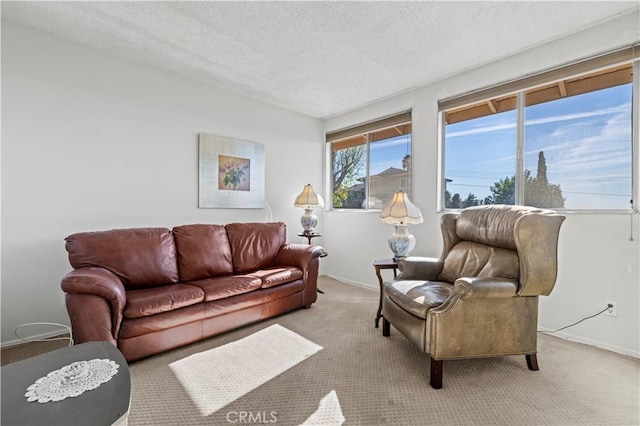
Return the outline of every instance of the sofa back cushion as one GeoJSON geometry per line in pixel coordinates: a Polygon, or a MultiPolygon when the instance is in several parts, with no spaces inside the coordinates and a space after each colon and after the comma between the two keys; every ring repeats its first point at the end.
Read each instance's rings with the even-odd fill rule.
{"type": "Polygon", "coordinates": [[[180,281],[191,281],[225,275],[233,274],[233,267],[231,249],[225,227],[221,225],[198,224],[174,227],[173,232],[176,246],[180,281]]]}
{"type": "Polygon", "coordinates": [[[233,261],[234,272],[248,272],[270,267],[275,266],[275,260],[279,250],[286,242],[286,225],[281,222],[275,222],[271,223],[240,223],[228,224],[225,226],[230,244],[233,261]]]}
{"type": "Polygon", "coordinates": [[[120,278],[127,289],[143,288],[151,286],[174,283],[178,281],[178,274],[176,254],[176,249],[173,236],[168,228],[135,228],[104,231],[79,233],[71,235],[66,238],[66,249],[69,254],[69,261],[74,269],[94,266],[106,268],[115,274],[120,278]]]}

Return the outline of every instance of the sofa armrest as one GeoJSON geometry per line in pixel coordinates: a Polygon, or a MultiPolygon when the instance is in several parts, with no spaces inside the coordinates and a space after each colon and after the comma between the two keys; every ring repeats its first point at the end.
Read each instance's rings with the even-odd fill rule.
{"type": "Polygon", "coordinates": [[[324,250],[323,248],[319,246],[299,244],[287,244],[281,247],[276,257],[276,265],[281,266],[293,266],[301,269],[303,273],[307,270],[309,263],[312,259],[320,257],[324,250]]]}
{"type": "Polygon", "coordinates": [[[421,257],[409,257],[398,260],[399,273],[396,280],[422,280],[437,281],[443,266],[443,262],[437,258],[421,257]]]}
{"type": "Polygon", "coordinates": [[[107,269],[98,267],[88,267],[76,269],[70,272],[62,279],[61,286],[66,295],[66,303],[72,326],[74,341],[78,343],[89,341],[103,340],[110,341],[115,344],[119,331],[126,303],[126,291],[122,282],[117,275],[107,269]]]}
{"type": "Polygon", "coordinates": [[[304,288],[302,292],[302,306],[309,307],[317,300],[317,282],[319,270],[319,258],[324,253],[324,249],[319,246],[299,244],[287,244],[281,247],[276,257],[276,265],[281,266],[290,266],[299,268],[303,273],[304,288]]]}

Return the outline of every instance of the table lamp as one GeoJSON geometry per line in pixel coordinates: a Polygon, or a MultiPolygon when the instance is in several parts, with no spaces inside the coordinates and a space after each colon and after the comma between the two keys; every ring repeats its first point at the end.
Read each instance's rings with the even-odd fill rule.
{"type": "Polygon", "coordinates": [[[305,234],[311,234],[314,232],[314,228],[317,224],[317,217],[312,213],[314,208],[319,207],[323,207],[324,203],[322,197],[315,193],[311,184],[306,184],[300,194],[296,198],[294,202],[294,207],[303,208],[305,211],[301,218],[301,223],[305,234]]]}
{"type": "Polygon", "coordinates": [[[394,224],[395,228],[394,233],[389,236],[388,241],[389,246],[394,255],[394,261],[407,256],[415,246],[415,237],[409,233],[408,224],[418,224],[424,222],[420,211],[410,200],[406,193],[399,191],[394,194],[392,199],[389,203],[385,205],[380,214],[381,222],[394,224]]]}

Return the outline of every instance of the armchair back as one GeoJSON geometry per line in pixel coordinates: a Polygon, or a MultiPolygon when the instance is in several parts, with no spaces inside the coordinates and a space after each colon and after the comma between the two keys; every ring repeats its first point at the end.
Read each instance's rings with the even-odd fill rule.
{"type": "Polygon", "coordinates": [[[557,273],[557,249],[559,229],[565,217],[549,210],[523,206],[498,206],[493,205],[468,208],[459,213],[446,214],[442,217],[441,226],[444,241],[442,254],[443,268],[438,279],[452,283],[460,277],[498,277],[516,280],[518,284],[518,294],[523,296],[530,295],[548,295],[554,287],[557,273]]]}

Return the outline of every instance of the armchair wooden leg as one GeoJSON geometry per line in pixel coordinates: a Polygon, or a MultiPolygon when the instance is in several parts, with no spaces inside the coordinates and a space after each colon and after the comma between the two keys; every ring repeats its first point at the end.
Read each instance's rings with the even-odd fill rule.
{"type": "Polygon", "coordinates": [[[432,388],[437,389],[441,389],[442,387],[443,363],[443,360],[436,360],[432,358],[430,360],[430,384],[432,388]]]}
{"type": "Polygon", "coordinates": [[[382,335],[386,337],[390,336],[390,323],[387,319],[383,317],[383,320],[382,335]]]}
{"type": "Polygon", "coordinates": [[[528,354],[530,355],[526,355],[527,364],[529,369],[533,371],[538,371],[539,369],[537,361],[537,354],[528,354]]]}

